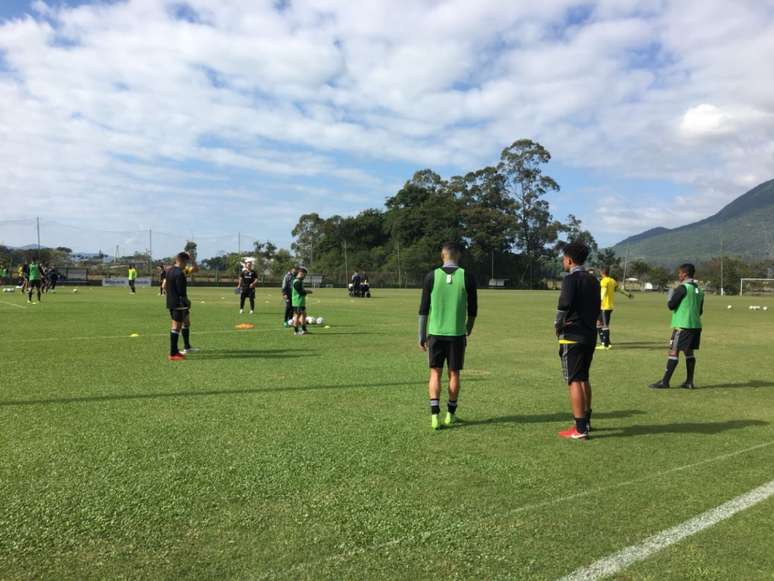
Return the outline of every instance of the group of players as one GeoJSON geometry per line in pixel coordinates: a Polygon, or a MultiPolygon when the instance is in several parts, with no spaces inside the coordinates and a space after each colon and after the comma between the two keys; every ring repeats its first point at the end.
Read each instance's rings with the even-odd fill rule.
{"type": "MultiPolygon", "coordinates": [[[[591,250],[583,243],[572,242],[563,249],[563,268],[567,273],[562,283],[554,326],[564,380],[568,386],[574,425],[558,433],[560,437],[573,440],[587,440],[591,431],[592,399],[590,371],[596,349],[611,349],[610,326],[615,294],[619,290],[631,298],[631,294],[619,288],[607,268],[602,269],[601,281],[584,266],[591,250]]],[[[428,387],[432,430],[455,424],[460,388],[460,373],[463,369],[467,340],[473,330],[478,311],[478,302],[475,278],[459,266],[460,246],[448,242],[442,249],[442,266],[428,273],[424,282],[419,311],[419,348],[428,353],[430,374],[428,387]],[[442,422],[440,416],[441,379],[445,366],[448,372],[448,393],[447,412],[442,422]]],[[[667,389],[678,364],[679,354],[683,353],[686,361],[687,377],[681,388],[694,389],[695,351],[700,348],[704,294],[695,278],[695,267],[687,262],[678,268],[679,286],[669,294],[667,306],[672,313],[672,332],[666,370],[661,380],[648,386],[655,389],[667,389]]]]}
{"type": "MultiPolygon", "coordinates": [[[[16,275],[16,286],[22,293],[27,295],[27,303],[33,303],[33,293],[36,293],[37,301],[40,302],[43,294],[50,292],[56,292],[57,283],[63,278],[56,267],[42,264],[35,260],[19,265],[16,275]]],[[[1,275],[0,280],[3,282],[10,278],[10,273],[6,267],[2,267],[0,270],[1,275]]],[[[8,282],[14,282],[10,279],[8,282]]]]}

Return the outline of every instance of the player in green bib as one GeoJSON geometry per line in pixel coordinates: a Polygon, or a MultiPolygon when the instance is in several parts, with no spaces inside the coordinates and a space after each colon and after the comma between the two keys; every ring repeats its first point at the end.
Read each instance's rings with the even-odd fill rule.
{"type": "Polygon", "coordinates": [[[419,312],[419,347],[429,355],[430,376],[428,389],[431,415],[431,427],[438,430],[441,426],[440,417],[440,404],[441,378],[444,366],[448,366],[448,393],[447,414],[443,423],[450,426],[454,423],[460,389],[460,373],[463,368],[467,339],[473,328],[478,309],[476,279],[459,266],[460,248],[456,243],[446,243],[442,250],[443,265],[427,274],[424,283],[419,312]]]}
{"type": "Polygon", "coordinates": [[[41,267],[36,261],[32,261],[29,265],[28,283],[27,287],[28,297],[28,303],[32,303],[33,288],[37,289],[36,290],[38,303],[41,301],[41,293],[42,271],[41,267]]]}
{"type": "Polygon", "coordinates": [[[293,319],[292,324],[295,335],[303,335],[307,333],[306,322],[306,296],[313,293],[304,288],[304,281],[307,271],[305,267],[299,267],[297,271],[296,277],[293,281],[291,288],[291,303],[293,310],[293,319]]]}
{"type": "Polygon", "coordinates": [[[668,307],[672,312],[671,326],[673,330],[670,343],[670,347],[665,374],[661,380],[648,386],[655,389],[666,389],[670,387],[670,380],[678,364],[680,351],[684,353],[686,362],[687,374],[686,380],[680,387],[693,390],[696,361],[694,352],[700,348],[702,325],[701,317],[703,313],[704,293],[694,279],[695,269],[693,264],[687,263],[680,266],[678,270],[679,286],[670,293],[668,307]]]}
{"type": "Polygon", "coordinates": [[[138,276],[138,272],[134,265],[135,264],[130,264],[128,271],[128,282],[130,289],[131,294],[136,294],[136,287],[135,289],[136,280],[138,276]]]}

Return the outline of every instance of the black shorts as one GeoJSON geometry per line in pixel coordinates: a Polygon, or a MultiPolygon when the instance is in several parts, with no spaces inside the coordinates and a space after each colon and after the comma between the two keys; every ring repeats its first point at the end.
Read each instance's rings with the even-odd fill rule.
{"type": "Polygon", "coordinates": [[[446,363],[449,371],[461,371],[464,367],[464,362],[467,340],[467,336],[449,337],[429,336],[427,345],[429,358],[429,368],[442,369],[446,363]]]}
{"type": "Polygon", "coordinates": [[[306,308],[305,306],[299,307],[294,306],[293,309],[294,314],[305,314],[306,312],[306,308]]]}
{"type": "Polygon", "coordinates": [[[604,328],[609,327],[613,312],[612,310],[601,310],[598,320],[598,326],[604,328]]]}
{"type": "Polygon", "coordinates": [[[246,298],[255,298],[255,288],[251,288],[247,287],[249,288],[242,288],[241,291],[241,295],[246,298]]]}
{"type": "Polygon", "coordinates": [[[595,351],[595,344],[560,344],[559,355],[561,360],[564,379],[569,384],[576,381],[588,381],[590,369],[595,351]]]}
{"type": "Polygon", "coordinates": [[[170,314],[173,321],[181,323],[187,319],[189,315],[189,308],[180,308],[178,309],[170,309],[170,314]]]}
{"type": "Polygon", "coordinates": [[[28,288],[40,288],[41,286],[41,281],[39,280],[32,280],[28,282],[28,288]]]}
{"type": "Polygon", "coordinates": [[[695,350],[699,350],[701,337],[701,329],[674,329],[670,341],[670,352],[682,352],[687,353],[695,350]]]}

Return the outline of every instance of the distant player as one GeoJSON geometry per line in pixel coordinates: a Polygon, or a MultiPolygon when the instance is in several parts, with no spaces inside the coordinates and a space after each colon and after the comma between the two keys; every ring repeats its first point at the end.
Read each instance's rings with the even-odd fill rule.
{"type": "Polygon", "coordinates": [[[359,272],[355,272],[351,279],[351,292],[352,296],[357,297],[361,296],[361,276],[359,272]]]}
{"type": "Polygon", "coordinates": [[[615,293],[620,292],[626,295],[629,299],[633,299],[633,295],[625,290],[620,288],[616,280],[610,276],[610,271],[608,267],[604,267],[600,270],[602,277],[600,281],[601,295],[601,309],[599,318],[597,324],[599,335],[600,344],[596,349],[611,349],[612,347],[610,340],[610,325],[615,303],[615,293]]]}
{"type": "Polygon", "coordinates": [[[298,271],[296,267],[292,267],[285,275],[282,282],[281,291],[285,306],[283,318],[283,326],[287,328],[291,326],[290,320],[292,321],[294,313],[292,303],[292,286],[298,271]]]}
{"type": "Polygon", "coordinates": [[[304,288],[304,281],[307,271],[304,267],[298,267],[296,277],[292,283],[291,298],[293,310],[293,326],[295,335],[303,335],[307,333],[306,322],[306,296],[313,293],[304,288]]]}
{"type": "Polygon", "coordinates": [[[19,267],[19,276],[20,286],[23,294],[27,293],[29,280],[29,263],[25,263],[19,267]]]}
{"type": "Polygon", "coordinates": [[[559,352],[564,378],[569,387],[569,392],[575,425],[559,434],[562,438],[578,440],[587,440],[591,428],[592,400],[592,391],[590,381],[590,369],[594,354],[596,339],[596,323],[600,313],[601,297],[599,280],[585,270],[584,265],[589,253],[589,248],[581,242],[573,242],[564,247],[563,267],[568,273],[562,283],[555,323],[555,331],[559,341],[559,352]]]}
{"type": "Polygon", "coordinates": [[[165,278],[166,304],[171,316],[170,349],[168,360],[173,361],[184,360],[186,354],[198,351],[190,346],[190,313],[191,303],[187,295],[187,273],[193,270],[187,266],[191,256],[185,252],[181,252],[176,256],[174,266],[170,267],[165,278]],[[181,333],[184,341],[184,347],[183,351],[178,350],[179,337],[181,333]]]}
{"type": "Polygon", "coordinates": [[[55,293],[57,284],[60,278],[60,274],[56,267],[50,267],[48,274],[49,286],[49,290],[53,293],[55,293]]]}
{"type": "Polygon", "coordinates": [[[671,378],[678,364],[680,351],[684,353],[686,363],[687,375],[686,381],[679,387],[687,389],[694,389],[694,377],[696,361],[694,352],[700,348],[704,299],[704,294],[702,290],[694,279],[695,269],[694,264],[686,263],[679,267],[678,272],[679,286],[670,293],[667,305],[672,312],[671,326],[673,330],[671,336],[670,347],[665,374],[661,380],[648,386],[655,389],[666,389],[670,387],[671,378]]]}
{"type": "Polygon", "coordinates": [[[128,282],[130,289],[131,294],[136,294],[135,283],[138,274],[134,264],[130,264],[128,271],[128,282]]]}
{"type": "Polygon", "coordinates": [[[255,288],[258,282],[257,274],[254,269],[252,261],[247,261],[245,267],[241,272],[237,281],[237,288],[239,288],[241,292],[240,297],[240,314],[242,314],[244,309],[245,300],[249,298],[250,310],[250,314],[254,314],[255,302],[255,288]]]}
{"type": "Polygon", "coordinates": [[[447,412],[444,425],[452,425],[455,421],[461,384],[460,373],[463,369],[467,340],[473,329],[478,310],[476,279],[458,265],[461,248],[455,243],[445,243],[441,253],[443,265],[427,274],[424,281],[419,311],[419,348],[428,353],[430,373],[428,385],[432,430],[440,429],[440,403],[441,381],[444,366],[448,367],[448,393],[447,412]]]}
{"type": "Polygon", "coordinates": [[[159,279],[159,295],[163,295],[165,291],[164,285],[164,281],[166,277],[166,270],[163,265],[158,265],[157,267],[159,279]]]}
{"type": "Polygon", "coordinates": [[[35,261],[31,261],[28,266],[27,283],[28,303],[32,303],[32,299],[33,289],[36,289],[38,303],[41,301],[41,297],[42,275],[43,275],[41,266],[35,261]]]}

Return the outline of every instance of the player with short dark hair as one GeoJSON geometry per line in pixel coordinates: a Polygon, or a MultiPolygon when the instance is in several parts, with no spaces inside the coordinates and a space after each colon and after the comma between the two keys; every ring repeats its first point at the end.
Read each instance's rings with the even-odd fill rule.
{"type": "Polygon", "coordinates": [[[295,335],[303,335],[307,333],[306,322],[306,296],[313,293],[304,288],[304,281],[307,271],[305,267],[298,267],[296,277],[292,284],[291,296],[292,306],[294,311],[292,324],[295,335]]]}
{"type": "Polygon", "coordinates": [[[187,295],[187,273],[196,268],[188,269],[187,265],[191,258],[187,252],[179,252],[175,258],[175,264],[168,269],[165,280],[166,304],[171,316],[170,348],[169,361],[175,361],[184,360],[186,354],[195,352],[199,350],[191,347],[190,340],[190,314],[191,302],[187,295]],[[178,349],[179,335],[183,334],[184,348],[182,352],[178,349]]]}
{"type": "Polygon", "coordinates": [[[136,294],[135,282],[137,278],[138,274],[137,270],[134,264],[130,264],[128,271],[128,282],[130,289],[131,294],[136,294]]]}
{"type": "Polygon", "coordinates": [[[648,386],[655,389],[669,389],[670,381],[679,361],[679,353],[683,351],[686,362],[687,375],[686,380],[680,387],[687,389],[695,389],[694,377],[696,361],[694,352],[700,348],[704,299],[704,293],[695,280],[695,266],[690,263],[684,263],[678,269],[679,286],[671,291],[668,300],[667,305],[672,313],[671,325],[673,329],[670,342],[670,346],[665,374],[661,380],[648,386]]]}
{"type": "Polygon", "coordinates": [[[41,301],[42,271],[42,267],[34,260],[29,263],[27,273],[27,283],[28,303],[32,303],[32,298],[33,288],[36,289],[37,299],[39,303],[41,301]]]}
{"type": "Polygon", "coordinates": [[[281,287],[281,291],[285,306],[283,318],[283,326],[287,328],[291,326],[290,322],[293,318],[292,293],[292,288],[293,282],[297,274],[298,269],[294,266],[284,276],[281,287]]]}
{"type": "Polygon", "coordinates": [[[441,253],[442,266],[429,272],[424,281],[419,311],[419,348],[428,353],[430,375],[428,383],[432,430],[441,428],[440,411],[441,378],[445,364],[448,370],[448,393],[447,412],[444,425],[452,425],[455,421],[461,384],[460,373],[463,369],[467,340],[473,329],[478,312],[478,301],[475,277],[459,266],[461,247],[451,242],[443,245],[441,253]]]}
{"type": "Polygon", "coordinates": [[[244,309],[245,300],[249,298],[250,308],[250,314],[254,314],[255,304],[255,288],[258,282],[257,272],[254,269],[253,262],[248,260],[241,272],[237,281],[237,286],[240,290],[240,314],[242,314],[244,309]]]}
{"type": "Polygon", "coordinates": [[[165,292],[165,286],[164,284],[167,272],[163,265],[159,265],[157,266],[159,278],[159,295],[163,295],[165,292]]]}
{"type": "Polygon", "coordinates": [[[615,304],[615,293],[618,292],[625,294],[629,299],[633,299],[633,295],[620,287],[615,279],[610,276],[610,268],[606,266],[599,269],[602,276],[600,281],[601,295],[601,310],[597,325],[599,334],[600,345],[596,349],[612,349],[610,338],[610,324],[615,304]]]}
{"type": "Polygon", "coordinates": [[[562,364],[564,378],[569,387],[569,393],[575,425],[559,433],[559,437],[583,441],[588,438],[591,427],[592,401],[592,391],[590,381],[590,371],[596,343],[596,323],[600,313],[601,296],[599,281],[585,270],[584,265],[589,253],[589,248],[581,242],[572,242],[564,248],[563,267],[567,274],[562,283],[555,322],[555,330],[559,343],[559,353],[562,364]]]}

